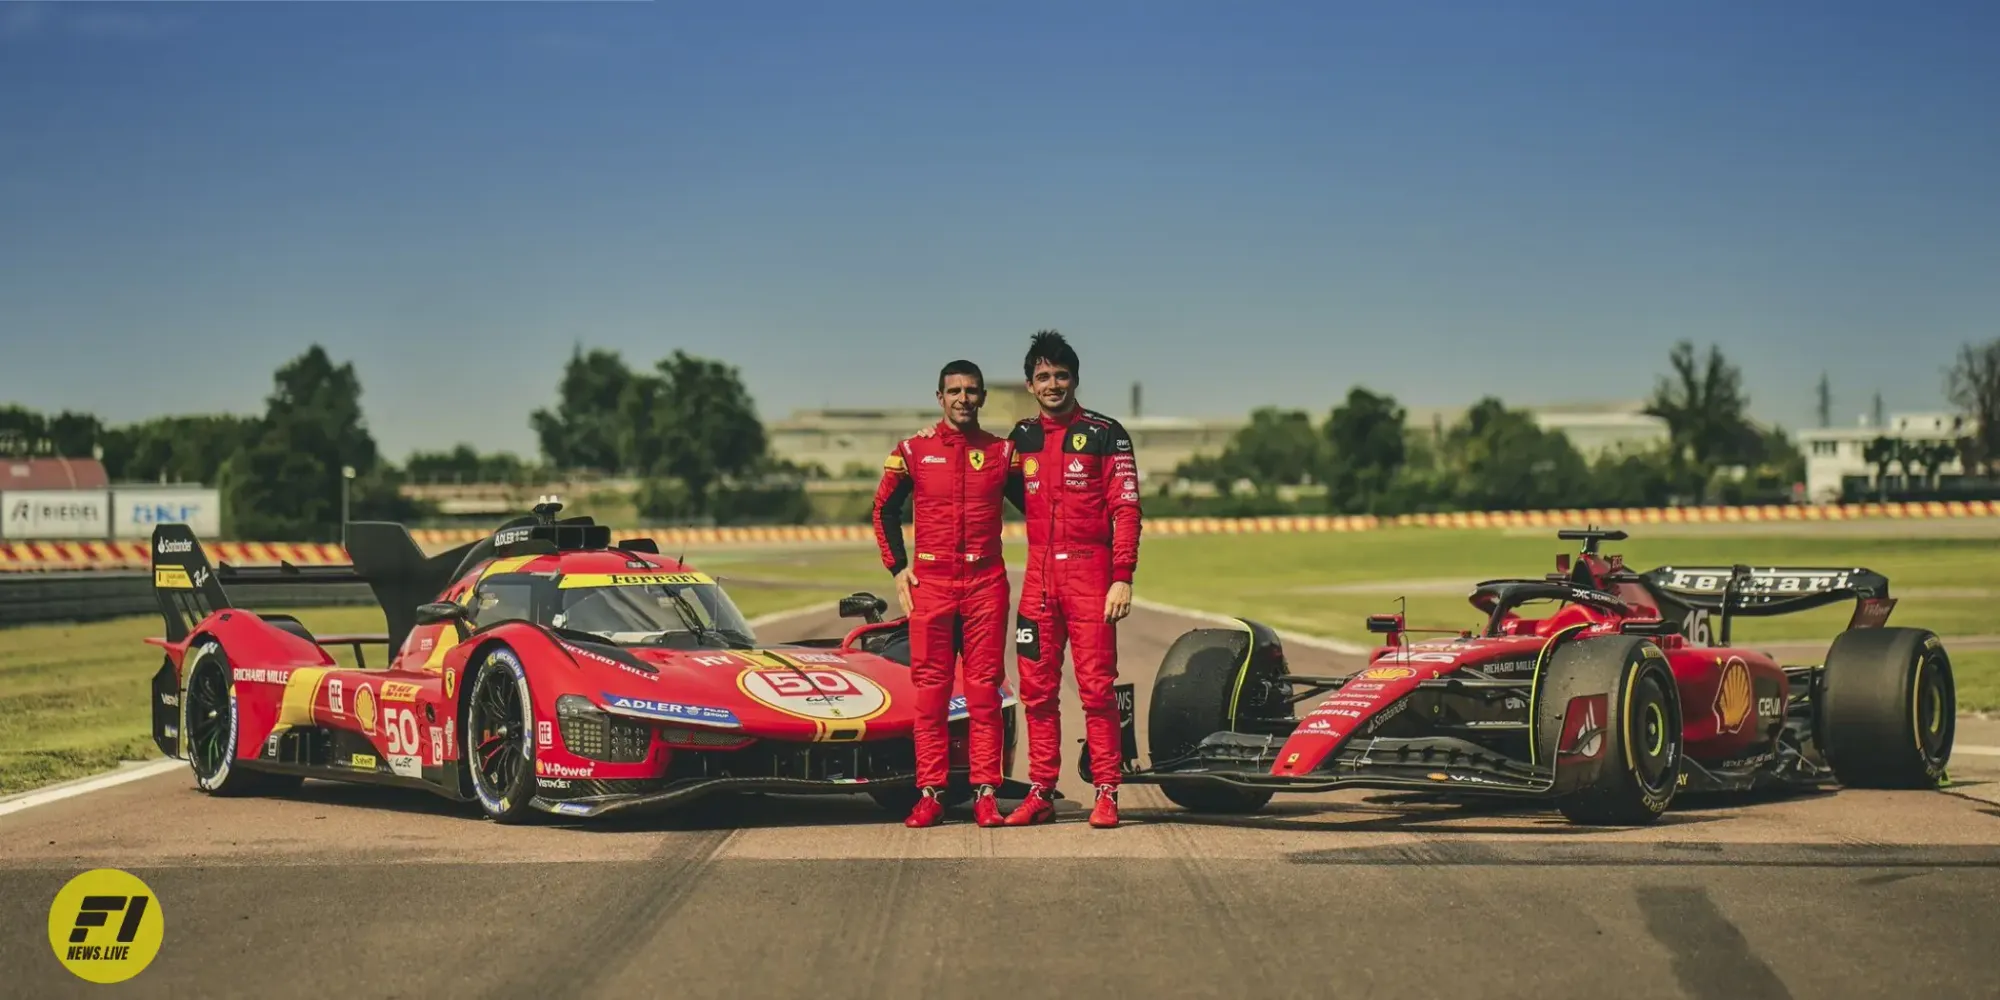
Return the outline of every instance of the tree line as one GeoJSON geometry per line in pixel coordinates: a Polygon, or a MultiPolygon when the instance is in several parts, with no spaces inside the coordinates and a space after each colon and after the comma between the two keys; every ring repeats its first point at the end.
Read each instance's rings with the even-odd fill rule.
{"type": "Polygon", "coordinates": [[[92,414],[66,411],[50,416],[15,405],[0,407],[0,456],[99,458],[113,481],[208,484],[219,490],[225,535],[271,541],[332,541],[339,537],[344,485],[351,518],[414,521],[437,515],[434,506],[402,495],[408,482],[542,482],[556,471],[637,477],[642,483],[635,501],[641,516],[657,520],[804,521],[809,510],[795,470],[769,456],[763,427],[736,368],[677,351],[648,370],[632,371],[614,352],[576,349],[558,384],[558,404],[529,415],[547,464],[534,465],[508,453],[482,454],[465,444],[446,451],[413,453],[401,468],[381,455],[363,414],[361,382],[351,362],[336,365],[322,346],[315,345],[277,369],[261,415],[172,415],[109,427],[92,414]]]}
{"type": "MultiPolygon", "coordinates": [[[[226,534],[277,541],[337,539],[344,468],[351,468],[350,513],[355,519],[419,520],[436,515],[433,507],[402,495],[406,482],[539,483],[579,473],[636,480],[636,513],[654,522],[799,523],[812,517],[802,481],[814,473],[772,456],[763,423],[736,367],[677,350],[648,368],[632,368],[614,351],[576,347],[557,381],[555,404],[527,415],[540,452],[537,462],[465,446],[412,454],[401,467],[381,456],[363,413],[361,383],[351,363],[338,364],[315,344],[277,369],[262,414],[174,414],[114,427],[74,410],[47,416],[18,406],[0,406],[0,456],[100,457],[113,481],[209,483],[220,490],[226,534]]],[[[1308,508],[1346,514],[1781,501],[1803,476],[1804,460],[1781,427],[1761,428],[1750,418],[1740,370],[1713,345],[1702,354],[1685,341],[1675,345],[1643,412],[1662,418],[1669,434],[1658,447],[1606,452],[1587,460],[1561,431],[1542,428],[1530,412],[1484,397],[1448,426],[1412,427],[1396,398],[1357,385],[1317,423],[1305,410],[1258,409],[1219,454],[1183,462],[1172,477],[1215,485],[1222,497],[1197,501],[1167,490],[1148,504],[1159,513],[1271,513],[1308,508]],[[1284,499],[1292,487],[1308,487],[1309,500],[1284,499]]],[[[1921,444],[1883,436],[1866,453],[1881,475],[1900,466],[1906,479],[1930,482],[1953,457],[1982,478],[2000,458],[2000,341],[1962,347],[1946,374],[1945,396],[1963,415],[1967,430],[1950,444],[1921,444]]],[[[1821,381],[1821,424],[1828,422],[1828,392],[1821,381]]]]}
{"type": "MultiPolygon", "coordinates": [[[[1749,401],[1740,370],[1714,345],[1699,355],[1692,342],[1681,341],[1668,353],[1669,372],[1659,378],[1642,411],[1666,424],[1666,439],[1651,447],[1612,448],[1586,459],[1562,431],[1542,428],[1531,413],[1489,396],[1476,402],[1450,426],[1408,426],[1407,412],[1394,397],[1357,386],[1317,424],[1307,411],[1269,407],[1257,410],[1218,455],[1190,459],[1174,471],[1179,479],[1211,484],[1220,496],[1212,501],[1163,496],[1163,510],[1269,514],[1319,508],[1333,513],[1389,515],[1417,512],[1786,502],[1805,473],[1805,460],[1781,426],[1763,428],[1748,417],[1749,401]],[[1318,499],[1280,499],[1303,492],[1318,499]]],[[[1882,471],[1899,464],[1913,480],[1934,484],[1938,470],[1955,458],[1983,477],[2000,435],[2000,339],[1982,347],[1965,346],[1946,375],[1946,396],[1969,420],[1972,429],[1951,443],[1922,443],[1884,435],[1869,445],[1866,458],[1882,471]]],[[[1830,422],[1829,390],[1821,380],[1821,424],[1830,422]]]]}

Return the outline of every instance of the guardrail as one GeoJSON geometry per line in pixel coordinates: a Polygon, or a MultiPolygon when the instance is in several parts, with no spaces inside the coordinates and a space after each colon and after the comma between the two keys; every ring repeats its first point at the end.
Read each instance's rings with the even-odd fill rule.
{"type": "MultiPolygon", "coordinates": [[[[1402,528],[1463,529],[1600,525],[1775,523],[1982,518],[2000,516],[2000,501],[1933,501],[1929,502],[1725,507],[1647,508],[1425,513],[1390,517],[1358,516],[1153,517],[1145,520],[1145,537],[1226,534],[1354,532],[1402,528]]],[[[0,574],[28,572],[145,570],[151,568],[147,541],[0,541],[0,574]]],[[[618,538],[652,538],[664,551],[717,546],[829,543],[873,543],[873,527],[862,524],[613,530],[618,538]]],[[[349,560],[342,546],[331,544],[248,542],[203,542],[212,560],[239,565],[270,565],[282,561],[300,565],[344,564],[349,560]]],[[[428,551],[434,552],[488,536],[491,531],[476,529],[425,529],[412,531],[413,538],[428,551]]],[[[1020,521],[1003,524],[1003,537],[1020,540],[1026,528],[1020,521]]]]}
{"type": "MultiPolygon", "coordinates": [[[[0,627],[55,622],[83,622],[159,614],[148,572],[69,572],[65,573],[26,573],[0,576],[0,627]]],[[[375,599],[365,584],[235,584],[230,587],[231,601],[250,608],[370,605],[375,599]]]]}

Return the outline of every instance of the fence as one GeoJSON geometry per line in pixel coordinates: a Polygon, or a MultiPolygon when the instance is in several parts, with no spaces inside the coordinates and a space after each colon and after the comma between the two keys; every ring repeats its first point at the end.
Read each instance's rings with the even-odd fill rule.
{"type": "MultiPolygon", "coordinates": [[[[71,572],[67,573],[24,573],[0,577],[0,627],[50,622],[82,622],[158,614],[149,572],[71,572]]],[[[231,601],[249,607],[306,607],[373,604],[374,597],[364,584],[323,584],[303,585],[271,584],[236,584],[230,588],[231,601]]]]}

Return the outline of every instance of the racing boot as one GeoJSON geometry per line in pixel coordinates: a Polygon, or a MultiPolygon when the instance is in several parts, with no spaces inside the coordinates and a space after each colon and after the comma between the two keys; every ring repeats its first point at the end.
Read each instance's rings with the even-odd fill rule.
{"type": "Polygon", "coordinates": [[[1003,820],[1006,826],[1023,826],[1049,822],[1053,820],[1054,808],[1052,802],[1045,797],[1043,786],[1033,783],[1026,798],[1003,820]]]}
{"type": "Polygon", "coordinates": [[[976,824],[981,827],[994,827],[1002,825],[1005,821],[999,809],[993,786],[981,786],[975,799],[973,812],[976,824]]]}
{"type": "Polygon", "coordinates": [[[943,807],[937,796],[938,789],[927,787],[905,821],[906,827],[919,828],[935,826],[942,822],[943,814],[943,807]]]}
{"type": "Polygon", "coordinates": [[[1116,786],[1106,784],[1097,786],[1095,806],[1089,817],[1090,825],[1097,828],[1113,828],[1119,824],[1116,786]]]}

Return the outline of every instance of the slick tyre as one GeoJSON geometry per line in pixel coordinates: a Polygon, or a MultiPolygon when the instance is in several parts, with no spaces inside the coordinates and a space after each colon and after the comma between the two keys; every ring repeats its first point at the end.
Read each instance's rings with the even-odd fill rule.
{"type": "Polygon", "coordinates": [[[1664,654],[1643,637],[1617,635],[1560,641],[1536,677],[1532,708],[1537,763],[1556,767],[1556,806],[1572,824],[1599,826],[1639,826],[1654,823],[1670,805],[1678,788],[1684,738],[1678,686],[1664,654]]]}
{"type": "Polygon", "coordinates": [[[1927,629],[1875,628],[1843,631],[1832,643],[1813,692],[1815,742],[1840,782],[1847,787],[1881,789],[1938,788],[1951,755],[1955,733],[1955,685],[1950,660],[1939,638],[1927,629]]]}
{"type": "MultiPolygon", "coordinates": [[[[1288,674],[1276,636],[1261,626],[1246,622],[1243,628],[1202,628],[1183,633],[1167,651],[1156,676],[1147,721],[1147,745],[1153,767],[1163,767],[1193,752],[1206,738],[1219,731],[1289,730],[1283,722],[1291,713],[1284,680],[1288,674]]],[[[1214,783],[1170,780],[1159,783],[1160,792],[1173,803],[1196,813],[1245,814],[1257,812],[1271,800],[1273,792],[1214,783]]]]}
{"type": "Polygon", "coordinates": [[[487,817],[503,824],[519,824],[538,817],[534,806],[535,754],[533,705],[523,666],[515,653],[503,647],[484,654],[467,689],[462,746],[475,799],[487,817]]]}
{"type": "Polygon", "coordinates": [[[302,782],[297,776],[269,774],[245,768],[237,758],[239,739],[239,717],[231,664],[219,642],[209,639],[196,646],[187,656],[187,682],[181,698],[184,711],[182,723],[183,745],[199,790],[214,796],[281,795],[297,789],[302,782]]]}

